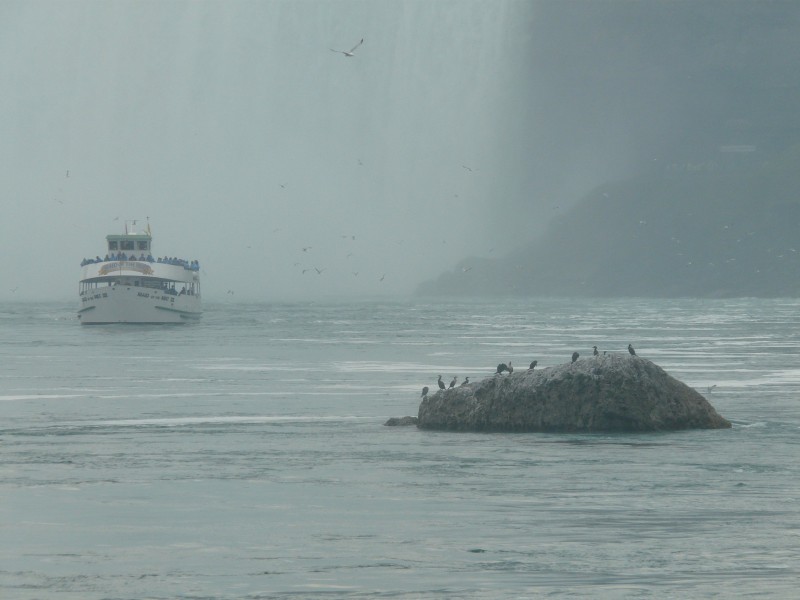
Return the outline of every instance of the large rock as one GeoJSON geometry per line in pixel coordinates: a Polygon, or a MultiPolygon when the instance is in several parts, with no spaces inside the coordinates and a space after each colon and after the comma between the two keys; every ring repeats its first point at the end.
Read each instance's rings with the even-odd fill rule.
{"type": "Polygon", "coordinates": [[[497,375],[463,386],[438,392],[425,398],[419,407],[418,424],[419,428],[464,431],[541,432],[644,432],[689,429],[729,428],[731,423],[719,415],[706,399],[693,389],[672,377],[654,363],[637,356],[610,354],[534,371],[516,371],[510,375],[497,375]]]}

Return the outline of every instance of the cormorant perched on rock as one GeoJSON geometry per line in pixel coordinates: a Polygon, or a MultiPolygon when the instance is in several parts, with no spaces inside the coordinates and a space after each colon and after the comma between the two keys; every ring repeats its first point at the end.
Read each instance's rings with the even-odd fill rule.
{"type": "Polygon", "coordinates": [[[507,366],[507,370],[509,374],[513,373],[513,367],[511,362],[510,360],[507,366]]]}
{"type": "Polygon", "coordinates": [[[504,363],[500,363],[499,365],[498,363],[496,374],[502,374],[503,372],[508,370],[508,366],[504,363]]]}
{"type": "Polygon", "coordinates": [[[597,346],[593,346],[593,354],[594,356],[598,356],[599,354],[599,350],[598,352],[597,346]]]}
{"type": "Polygon", "coordinates": [[[462,387],[468,384],[469,382],[469,377],[466,377],[464,381],[460,384],[460,387],[462,387]]]}
{"type": "Polygon", "coordinates": [[[454,377],[450,383],[449,386],[449,388],[454,388],[457,381],[457,377],[455,375],[454,377]]]}
{"type": "Polygon", "coordinates": [[[533,371],[536,366],[537,366],[538,362],[539,361],[535,360],[530,363],[529,370],[533,371]]]}
{"type": "Polygon", "coordinates": [[[422,388],[422,392],[421,396],[422,398],[426,397],[427,394],[429,390],[428,386],[426,386],[422,388]]]}
{"type": "Polygon", "coordinates": [[[636,355],[636,353],[632,345],[630,344],[628,344],[628,350],[631,355],[636,355]]]}
{"type": "Polygon", "coordinates": [[[439,375],[438,380],[438,382],[437,382],[440,389],[440,390],[444,390],[445,389],[445,385],[443,381],[442,382],[442,377],[443,376],[439,375]]]}
{"type": "Polygon", "coordinates": [[[572,355],[572,363],[574,363],[578,360],[579,356],[579,354],[576,350],[572,355]]]}

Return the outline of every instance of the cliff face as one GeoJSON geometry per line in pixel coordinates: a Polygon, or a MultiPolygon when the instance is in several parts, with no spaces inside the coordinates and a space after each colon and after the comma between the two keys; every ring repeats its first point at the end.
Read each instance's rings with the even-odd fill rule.
{"type": "Polygon", "coordinates": [[[517,371],[508,376],[498,375],[468,385],[439,392],[425,398],[419,407],[418,424],[419,428],[464,431],[541,432],[647,432],[671,430],[729,428],[732,424],[717,413],[704,397],[691,388],[670,376],[654,363],[636,356],[614,354],[595,357],[536,371],[517,371]]]}
{"type": "Polygon", "coordinates": [[[420,295],[631,297],[800,297],[800,280],[795,276],[800,268],[800,244],[796,235],[800,224],[800,202],[796,199],[800,183],[800,146],[795,153],[784,153],[784,162],[741,173],[719,172],[682,173],[608,184],[595,189],[581,203],[552,222],[545,235],[502,259],[468,259],[434,281],[424,282],[417,290],[420,295]]]}

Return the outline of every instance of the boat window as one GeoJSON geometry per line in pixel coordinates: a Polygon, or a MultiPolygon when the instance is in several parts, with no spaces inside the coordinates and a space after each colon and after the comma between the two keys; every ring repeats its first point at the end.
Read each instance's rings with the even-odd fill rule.
{"type": "Polygon", "coordinates": [[[125,240],[120,242],[121,249],[124,250],[134,250],[134,242],[131,240],[125,240]]]}
{"type": "Polygon", "coordinates": [[[108,244],[108,249],[111,251],[116,251],[118,247],[117,241],[109,241],[108,244]]]}
{"type": "Polygon", "coordinates": [[[143,251],[147,251],[148,249],[148,242],[146,241],[139,241],[138,244],[138,250],[143,251]]]}

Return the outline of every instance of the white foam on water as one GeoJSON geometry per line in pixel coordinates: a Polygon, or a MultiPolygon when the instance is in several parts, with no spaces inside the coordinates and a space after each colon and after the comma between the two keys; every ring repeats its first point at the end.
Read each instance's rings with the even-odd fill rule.
{"type": "Polygon", "coordinates": [[[24,394],[20,395],[4,395],[0,396],[0,401],[17,401],[40,400],[67,399],[84,397],[86,395],[80,394],[29,394],[27,395],[24,394]]]}
{"type": "Polygon", "coordinates": [[[148,426],[175,427],[192,425],[256,424],[263,423],[285,423],[296,422],[300,423],[349,422],[375,420],[371,417],[345,415],[280,416],[268,415],[262,416],[215,416],[135,419],[105,420],[82,422],[77,422],[62,424],[66,427],[137,427],[148,426]]]}

